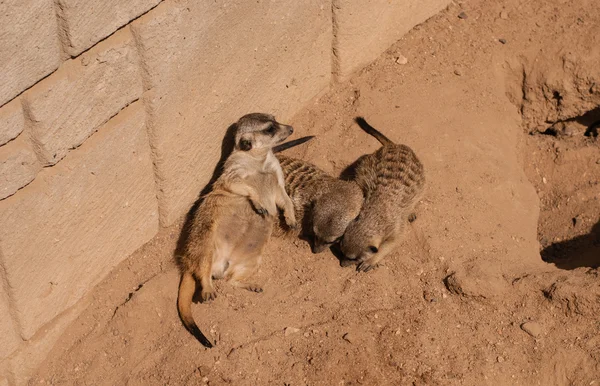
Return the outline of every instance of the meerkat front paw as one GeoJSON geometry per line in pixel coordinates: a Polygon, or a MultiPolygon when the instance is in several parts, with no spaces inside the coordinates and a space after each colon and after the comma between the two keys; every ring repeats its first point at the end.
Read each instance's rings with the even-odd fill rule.
{"type": "Polygon", "coordinates": [[[417,216],[415,212],[413,212],[408,215],[408,222],[410,223],[414,222],[417,218],[417,216]]]}
{"type": "Polygon", "coordinates": [[[291,214],[284,214],[285,221],[287,226],[292,229],[296,229],[298,228],[298,224],[294,214],[292,211],[291,214]]]}
{"type": "Polygon", "coordinates": [[[257,284],[247,284],[245,287],[247,290],[258,293],[262,293],[263,291],[263,287],[257,284]]]}
{"type": "Polygon", "coordinates": [[[213,287],[205,289],[203,288],[201,292],[201,297],[203,302],[207,302],[213,300],[217,297],[216,291],[215,291],[213,287]]]}
{"type": "Polygon", "coordinates": [[[357,269],[357,271],[362,272],[368,272],[378,267],[378,263],[374,263],[368,260],[367,260],[358,264],[357,269]]]}

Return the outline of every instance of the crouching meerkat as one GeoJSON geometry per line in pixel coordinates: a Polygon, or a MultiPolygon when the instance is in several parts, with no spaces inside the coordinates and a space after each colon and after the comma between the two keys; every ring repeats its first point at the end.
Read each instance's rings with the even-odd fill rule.
{"type": "Polygon", "coordinates": [[[296,227],[296,223],[293,205],[285,190],[283,174],[279,163],[272,152],[272,148],[286,139],[293,131],[292,127],[278,123],[271,115],[255,113],[243,116],[236,124],[234,150],[225,162],[221,176],[216,180],[211,191],[203,199],[192,219],[186,244],[177,259],[181,274],[178,298],[178,311],[183,324],[205,347],[212,347],[211,343],[198,328],[191,313],[191,307],[198,280],[201,286],[201,297],[204,302],[217,297],[212,280],[224,278],[233,285],[257,292],[262,292],[261,286],[249,280],[260,264],[264,248],[270,237],[274,221],[278,216],[277,208],[282,208],[287,226],[296,227]]]}
{"type": "Polygon", "coordinates": [[[286,190],[292,201],[294,206],[296,218],[302,222],[305,233],[311,238],[311,248],[313,253],[320,253],[339,240],[344,233],[348,224],[359,214],[363,201],[363,194],[359,186],[353,181],[345,181],[334,177],[330,175],[311,163],[283,155],[276,154],[281,165],[285,179],[286,190]]]}
{"type": "Polygon", "coordinates": [[[365,201],[358,217],[349,224],[340,243],[341,250],[346,258],[358,262],[357,270],[366,272],[376,267],[379,262],[396,247],[406,222],[414,219],[413,209],[422,195],[425,182],[424,168],[415,154],[408,146],[396,144],[371,126],[359,116],[356,121],[362,129],[377,139],[383,146],[373,153],[361,157],[357,162],[355,170],[355,180],[365,193],[365,201]]]}

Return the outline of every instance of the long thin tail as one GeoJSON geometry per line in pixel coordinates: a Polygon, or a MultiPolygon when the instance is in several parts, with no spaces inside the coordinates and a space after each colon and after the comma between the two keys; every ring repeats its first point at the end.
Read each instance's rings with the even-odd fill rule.
{"type": "Polygon", "coordinates": [[[314,138],[316,136],[306,136],[296,139],[297,140],[292,140],[276,146],[273,149],[273,153],[277,153],[290,148],[293,147],[297,146],[306,142],[314,138]]]}
{"type": "Polygon", "coordinates": [[[392,141],[383,134],[373,127],[367,123],[363,117],[356,117],[355,122],[367,133],[374,137],[383,145],[390,145],[395,143],[392,141]]]}
{"type": "Polygon", "coordinates": [[[191,310],[191,306],[196,287],[196,282],[193,276],[190,272],[184,272],[182,275],[179,288],[178,299],[178,312],[184,326],[202,345],[208,348],[212,348],[214,346],[199,329],[194,320],[191,310]]]}

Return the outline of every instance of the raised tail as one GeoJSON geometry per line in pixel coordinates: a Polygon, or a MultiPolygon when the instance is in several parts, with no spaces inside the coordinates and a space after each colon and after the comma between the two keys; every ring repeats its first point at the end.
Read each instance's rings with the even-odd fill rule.
{"type": "Polygon", "coordinates": [[[383,145],[391,145],[395,143],[392,141],[383,134],[373,127],[367,123],[363,117],[356,117],[355,122],[367,133],[374,137],[383,145]]]}
{"type": "Polygon", "coordinates": [[[274,147],[273,150],[274,153],[277,153],[304,143],[314,138],[316,136],[306,136],[300,138],[283,143],[274,147]]]}
{"type": "Polygon", "coordinates": [[[212,348],[214,346],[199,329],[194,320],[191,310],[191,306],[196,287],[196,282],[193,276],[190,272],[184,272],[182,275],[179,288],[178,299],[178,310],[181,321],[185,327],[202,345],[208,348],[212,348]]]}

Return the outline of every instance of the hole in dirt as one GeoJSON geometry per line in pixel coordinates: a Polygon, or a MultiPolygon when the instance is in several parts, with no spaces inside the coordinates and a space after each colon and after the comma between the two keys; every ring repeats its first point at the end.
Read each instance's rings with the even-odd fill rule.
{"type": "Polygon", "coordinates": [[[600,107],[588,111],[588,112],[580,116],[556,122],[549,122],[550,125],[545,130],[540,132],[540,134],[552,136],[556,137],[561,136],[578,136],[581,134],[586,137],[596,138],[600,129],[600,107]]]}
{"type": "Polygon", "coordinates": [[[553,98],[556,102],[557,107],[558,106],[561,106],[561,103],[563,98],[560,93],[561,92],[555,91],[553,93],[553,98]]]}
{"type": "Polygon", "coordinates": [[[520,90],[524,90],[520,104],[525,132],[532,134],[524,136],[523,157],[524,171],[535,188],[539,198],[540,208],[538,223],[538,239],[541,245],[540,254],[543,261],[565,270],[600,267],[600,140],[597,135],[600,130],[600,99],[594,87],[592,96],[570,92],[564,94],[554,89],[546,100],[548,85],[545,81],[549,74],[562,74],[564,83],[579,81],[576,77],[560,68],[546,68],[534,76],[524,73],[520,90]],[[568,111],[584,111],[581,115],[556,121],[548,121],[547,117],[565,116],[568,111]],[[589,108],[591,100],[593,105],[589,108]]]}

